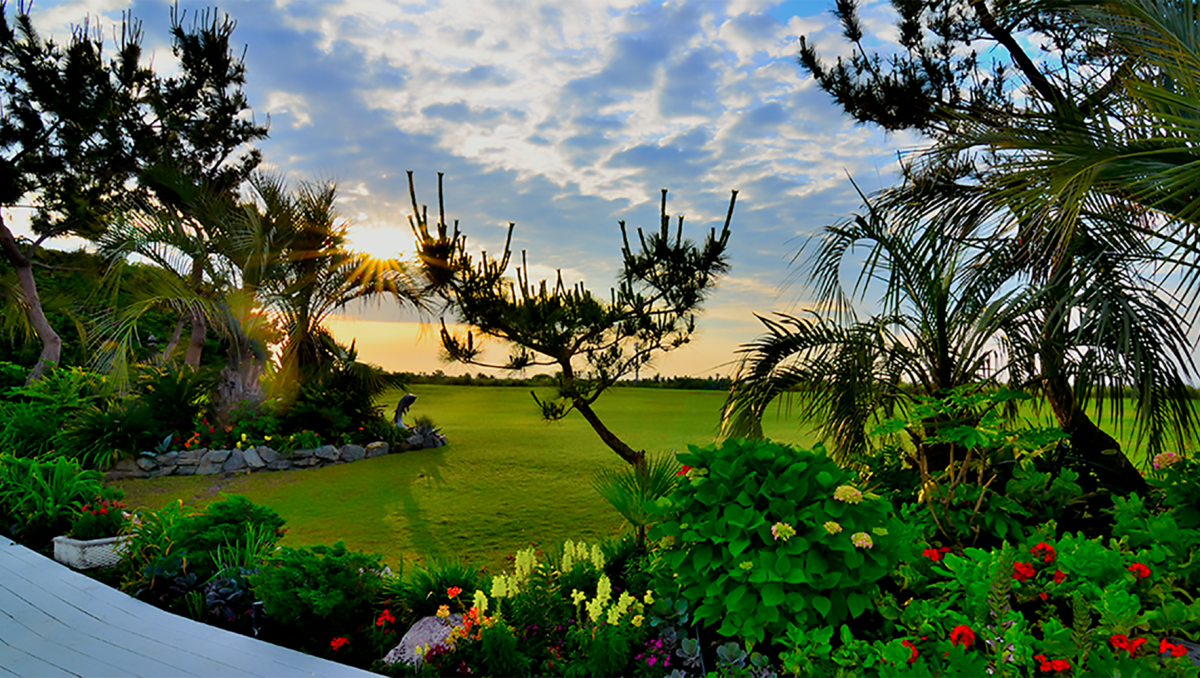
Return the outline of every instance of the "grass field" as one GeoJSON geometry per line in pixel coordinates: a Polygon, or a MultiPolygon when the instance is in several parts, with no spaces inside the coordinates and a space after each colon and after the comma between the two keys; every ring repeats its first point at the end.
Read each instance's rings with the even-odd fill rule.
{"type": "MultiPolygon", "coordinates": [[[[199,508],[225,494],[242,494],[279,512],[289,523],[285,544],[300,545],[345,541],[349,547],[383,555],[392,566],[426,556],[459,557],[494,569],[502,565],[506,556],[532,542],[552,543],[567,539],[593,539],[619,531],[624,520],[589,487],[593,471],[603,466],[618,468],[623,463],[596,435],[576,412],[561,422],[545,423],[526,388],[415,385],[410,390],[419,397],[409,414],[431,416],[449,438],[447,447],[377,458],[323,469],[234,476],[196,476],[122,481],[128,506],[157,508],[180,499],[199,508]]],[[[620,388],[609,391],[597,403],[597,411],[616,434],[635,447],[655,453],[711,442],[719,420],[723,392],[620,388]]],[[[811,444],[812,439],[791,423],[770,417],[764,422],[768,435],[786,442],[811,444]]],[[[402,393],[392,392],[381,402],[389,413],[402,393]]]]}
{"type": "MultiPolygon", "coordinates": [[[[547,545],[566,539],[593,539],[620,531],[623,521],[589,486],[594,470],[603,466],[618,468],[623,462],[605,446],[577,413],[558,423],[543,422],[526,388],[417,385],[410,390],[419,397],[409,415],[428,415],[446,432],[448,447],[388,456],[323,469],[221,477],[198,476],[122,481],[129,506],[155,508],[180,499],[198,508],[226,494],[242,494],[279,512],[288,522],[287,545],[303,545],[344,541],[352,548],[380,554],[393,566],[430,556],[458,557],[493,569],[503,565],[506,556],[534,541],[547,545]]],[[[597,403],[597,410],[615,433],[634,446],[655,453],[711,443],[718,423],[723,392],[620,388],[610,390],[597,403]]],[[[815,438],[793,420],[778,417],[773,409],[763,420],[767,436],[783,442],[811,445],[815,438]]],[[[381,401],[389,413],[402,394],[394,391],[381,401]]],[[[1119,438],[1129,445],[1129,426],[1119,438]]]]}

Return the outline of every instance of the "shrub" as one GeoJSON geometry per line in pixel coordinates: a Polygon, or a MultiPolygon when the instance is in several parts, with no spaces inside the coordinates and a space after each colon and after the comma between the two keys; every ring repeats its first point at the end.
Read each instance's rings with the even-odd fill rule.
{"type": "Polygon", "coordinates": [[[80,506],[70,528],[70,537],[81,540],[90,540],[117,536],[126,526],[128,522],[125,516],[124,505],[120,500],[125,496],[121,490],[114,488],[104,488],[96,498],[80,506]]]}
{"type": "Polygon", "coordinates": [[[477,590],[483,589],[485,578],[479,568],[456,559],[448,560],[432,558],[428,565],[416,566],[410,580],[397,579],[388,592],[400,599],[413,616],[418,618],[434,614],[440,606],[448,604],[447,591],[453,588],[461,589],[463,600],[471,600],[477,590]]]}
{"type": "Polygon", "coordinates": [[[682,596],[692,604],[696,621],[719,626],[718,633],[758,642],[767,637],[781,637],[789,624],[816,624],[856,617],[870,607],[877,584],[902,559],[916,554],[911,529],[893,517],[890,503],[852,486],[853,476],[830,460],[820,447],[811,452],[763,441],[731,440],[720,446],[690,447],[689,453],[676,455],[687,469],[687,480],[671,496],[656,503],[665,520],[652,529],[651,537],[672,537],[673,544],[663,557],[668,569],[676,574],[682,596]]]}
{"type": "Polygon", "coordinates": [[[165,434],[160,427],[155,412],[138,398],[129,398],[106,403],[94,404],[78,412],[65,424],[60,439],[60,451],[78,460],[84,465],[91,468],[105,468],[120,459],[134,457],[141,451],[153,448],[165,434]]]}
{"type": "Polygon", "coordinates": [[[101,494],[101,476],[98,472],[84,469],[75,461],[62,457],[46,460],[22,458],[0,455],[0,517],[11,535],[26,545],[38,549],[45,548],[53,537],[67,533],[79,505],[101,494]]]}
{"type": "Polygon", "coordinates": [[[137,381],[140,401],[155,415],[159,437],[174,433],[179,438],[191,432],[207,401],[207,392],[215,382],[214,373],[208,369],[197,370],[171,363],[164,367],[144,367],[137,381]]]}
{"type": "Polygon", "coordinates": [[[242,496],[234,495],[225,500],[211,504],[202,512],[184,516],[174,528],[174,539],[178,547],[186,551],[189,571],[206,580],[217,572],[217,557],[220,548],[232,549],[246,548],[252,536],[258,541],[266,540],[270,542],[257,546],[264,552],[274,547],[276,541],[281,534],[285,520],[272,509],[254,504],[242,496]]]}
{"type": "Polygon", "coordinates": [[[282,547],[264,562],[258,573],[248,577],[254,595],[263,602],[265,611],[282,633],[279,639],[312,651],[327,649],[330,637],[349,634],[360,624],[370,622],[370,611],[383,592],[385,569],[378,556],[347,550],[342,541],[331,547],[323,546],[300,548],[282,547]]]}

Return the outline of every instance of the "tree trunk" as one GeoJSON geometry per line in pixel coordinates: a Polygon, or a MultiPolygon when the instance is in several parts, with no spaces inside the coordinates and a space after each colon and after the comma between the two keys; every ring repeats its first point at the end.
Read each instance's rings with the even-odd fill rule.
{"type": "Polygon", "coordinates": [[[1145,493],[1149,487],[1142,475],[1123,453],[1119,442],[1101,429],[1079,408],[1069,383],[1063,378],[1045,380],[1044,391],[1048,401],[1063,431],[1070,435],[1071,448],[1076,455],[1085,462],[1103,484],[1113,489],[1129,492],[1145,493]]]}
{"type": "Polygon", "coordinates": [[[257,411],[263,399],[260,381],[263,365],[257,360],[246,337],[238,337],[231,344],[228,364],[221,371],[213,397],[216,422],[221,426],[228,425],[231,413],[240,406],[257,411]]]}
{"type": "Polygon", "coordinates": [[[185,365],[192,367],[194,369],[199,367],[202,352],[205,344],[206,332],[206,319],[201,309],[195,308],[191,312],[191,319],[192,327],[190,339],[185,358],[185,365]]]}
{"type": "Polygon", "coordinates": [[[60,362],[62,342],[61,337],[56,333],[45,316],[33,273],[32,262],[21,249],[15,238],[0,216],[0,248],[16,272],[25,304],[25,309],[28,320],[42,343],[43,348],[38,361],[27,379],[27,384],[40,378],[47,372],[60,362]]]}
{"type": "Polygon", "coordinates": [[[165,364],[170,358],[181,338],[183,328],[189,317],[189,312],[181,312],[178,318],[174,331],[165,347],[159,357],[160,361],[165,364]]]}
{"type": "Polygon", "coordinates": [[[579,411],[600,437],[602,441],[628,463],[636,467],[644,464],[645,452],[635,450],[622,441],[605,426],[589,405],[581,400],[573,400],[573,406],[579,411]]]}

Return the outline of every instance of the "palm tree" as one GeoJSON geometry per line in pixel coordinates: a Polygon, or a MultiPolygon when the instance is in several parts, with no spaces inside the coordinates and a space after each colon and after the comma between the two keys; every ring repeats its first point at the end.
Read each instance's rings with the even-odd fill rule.
{"type": "Polygon", "coordinates": [[[742,366],[724,408],[722,436],[762,436],[761,419],[768,405],[787,391],[798,390],[799,418],[820,423],[819,432],[831,445],[834,456],[847,463],[868,452],[870,424],[911,403],[913,396],[933,396],[996,374],[1000,365],[996,341],[1003,339],[1006,322],[995,311],[1007,297],[1002,288],[1014,271],[1003,264],[997,251],[990,267],[977,266],[979,246],[972,238],[979,225],[972,214],[948,210],[916,221],[898,221],[864,198],[868,212],[827,228],[807,243],[814,248],[800,269],[819,309],[802,316],[780,314],[774,319],[760,317],[768,332],[742,349],[742,366]],[[872,287],[875,282],[885,289],[877,315],[858,321],[853,307],[872,287]],[[852,290],[843,289],[840,272],[855,248],[866,246],[865,261],[852,290]]]}

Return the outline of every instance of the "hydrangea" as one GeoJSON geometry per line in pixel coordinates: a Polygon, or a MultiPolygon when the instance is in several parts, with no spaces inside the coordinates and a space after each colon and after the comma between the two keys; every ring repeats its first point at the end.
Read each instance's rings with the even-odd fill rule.
{"type": "Polygon", "coordinates": [[[1152,461],[1153,468],[1160,470],[1176,464],[1182,460],[1181,456],[1174,452],[1167,451],[1157,454],[1152,461]]]}
{"type": "Polygon", "coordinates": [[[873,548],[873,541],[870,535],[865,532],[857,532],[851,535],[851,540],[854,545],[861,548],[873,548]]]}
{"type": "Polygon", "coordinates": [[[823,528],[831,535],[833,535],[842,532],[843,530],[842,526],[838,523],[834,521],[828,521],[823,524],[823,528]]]}
{"type": "Polygon", "coordinates": [[[849,485],[841,485],[834,491],[833,498],[837,500],[852,504],[857,504],[862,501],[863,495],[861,491],[849,485]]]}
{"type": "Polygon", "coordinates": [[[781,540],[786,541],[796,534],[795,530],[791,525],[781,522],[772,525],[771,532],[775,540],[781,540]]]}

